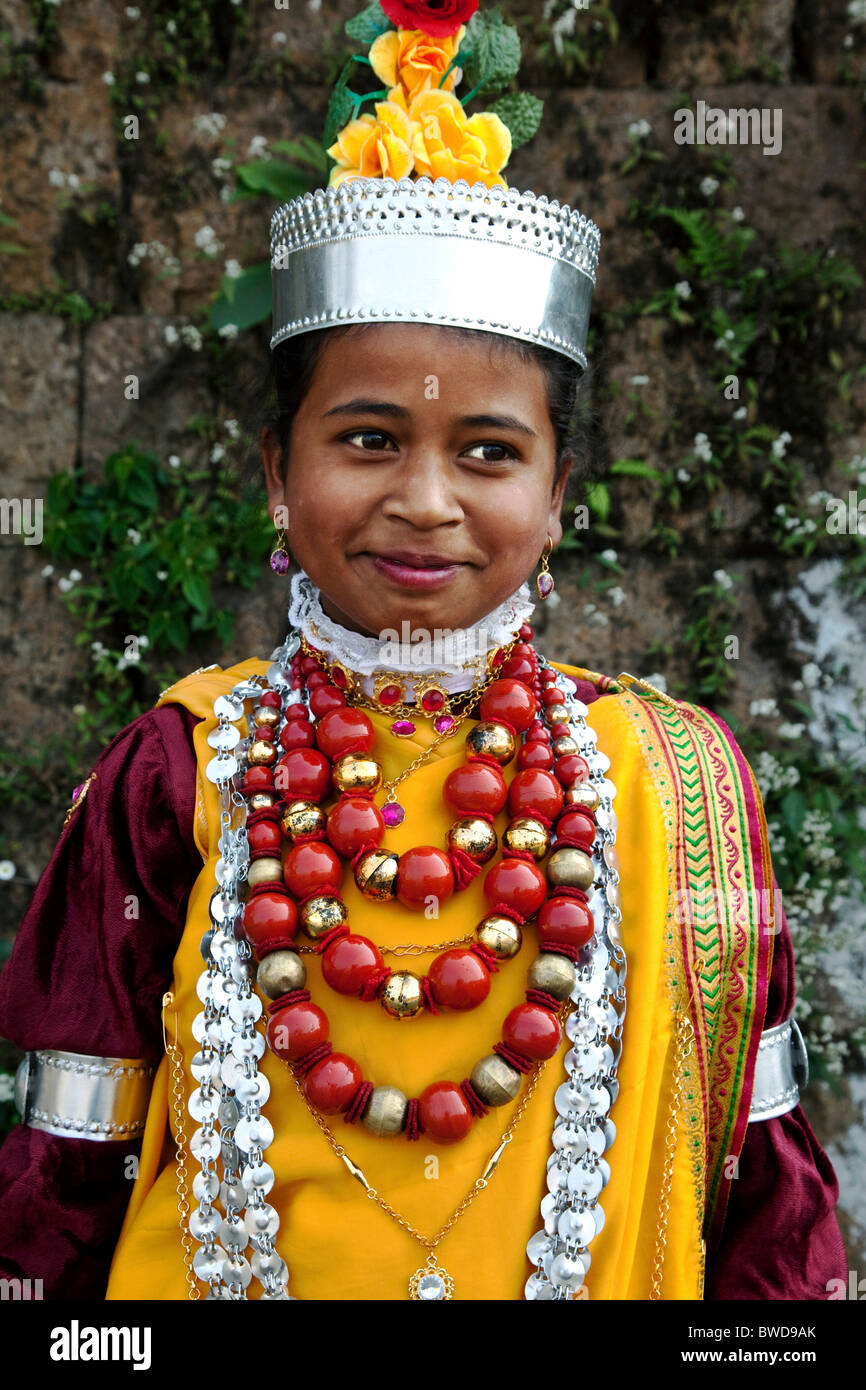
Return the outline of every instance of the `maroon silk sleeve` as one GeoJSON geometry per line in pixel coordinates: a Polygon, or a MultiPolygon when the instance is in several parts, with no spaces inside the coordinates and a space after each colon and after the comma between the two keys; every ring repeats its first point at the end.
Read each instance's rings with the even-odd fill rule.
{"type": "MultiPolygon", "coordinates": [[[[847,1283],[847,1260],[835,1214],[838,1185],[831,1165],[799,1105],[783,1116],[749,1123],[730,1197],[720,1242],[715,1251],[708,1251],[705,1294],[706,1300],[827,1300],[829,1280],[840,1278],[847,1283]]],[[[765,1029],[786,1021],[793,1009],[795,994],[793,948],[784,915],[775,945],[765,1029]]]]}
{"type": "MultiPolygon", "coordinates": [[[[0,978],[0,1031],[24,1050],[54,1048],[88,1054],[158,1060],[162,1057],[161,996],[170,983],[173,959],[183,929],[187,899],[202,862],[193,838],[196,766],[191,734],[197,718],[179,705],[167,705],[144,714],[117,734],[95,763],[87,795],[62,832],[19,929],[12,954],[0,978]]],[[[128,1155],[138,1153],[140,1142],[101,1142],[50,1135],[21,1124],[0,1147],[0,1275],[42,1281],[42,1298],[103,1299],[112,1256],[132,1188],[128,1155]]]]}

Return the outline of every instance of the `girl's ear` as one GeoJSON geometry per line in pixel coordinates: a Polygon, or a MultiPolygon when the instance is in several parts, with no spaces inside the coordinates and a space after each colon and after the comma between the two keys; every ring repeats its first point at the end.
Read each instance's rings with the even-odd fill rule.
{"type": "Polygon", "coordinates": [[[573,452],[569,449],[563,455],[563,461],[561,471],[553,489],[548,519],[548,530],[554,545],[559,543],[562,537],[561,510],[569,478],[574,462],[573,452]]]}
{"type": "Polygon", "coordinates": [[[277,436],[269,426],[263,426],[260,437],[260,444],[265,480],[269,512],[273,516],[277,506],[285,502],[285,484],[283,476],[282,451],[277,436]]]}

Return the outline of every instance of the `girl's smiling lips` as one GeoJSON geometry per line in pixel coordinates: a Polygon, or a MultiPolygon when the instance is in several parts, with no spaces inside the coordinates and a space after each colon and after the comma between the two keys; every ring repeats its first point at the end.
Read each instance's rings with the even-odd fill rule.
{"type": "Polygon", "coordinates": [[[415,589],[435,589],[448,583],[463,563],[441,554],[414,552],[401,550],[384,553],[363,552],[361,557],[370,561],[379,573],[393,580],[404,587],[415,589]]]}

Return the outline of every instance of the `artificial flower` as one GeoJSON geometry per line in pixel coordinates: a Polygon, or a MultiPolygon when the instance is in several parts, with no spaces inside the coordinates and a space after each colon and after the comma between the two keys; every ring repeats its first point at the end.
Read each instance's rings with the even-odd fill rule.
{"type": "MultiPolygon", "coordinates": [[[[375,104],[375,116],[366,113],[352,120],[340,131],[334,144],[329,148],[328,153],[337,162],[329,178],[329,186],[336,186],[346,179],[358,177],[390,177],[397,179],[407,176],[413,169],[413,156],[411,146],[413,126],[404,104],[390,99],[375,104]]],[[[401,92],[401,88],[394,88],[389,97],[401,92]]]]}
{"type": "MultiPolygon", "coordinates": [[[[462,178],[470,183],[483,182],[488,188],[494,185],[508,186],[499,171],[507,164],[512,148],[511,132],[498,115],[490,112],[475,113],[469,120],[455,95],[444,91],[428,90],[417,96],[408,109],[413,125],[412,148],[416,176],[445,177],[454,182],[462,178]]],[[[389,93],[396,101],[399,88],[389,93]]]]}
{"type": "Polygon", "coordinates": [[[455,34],[461,25],[467,23],[478,8],[478,0],[381,0],[381,8],[389,19],[401,29],[416,29],[434,37],[445,37],[455,34]]]}
{"type": "MultiPolygon", "coordinates": [[[[374,73],[389,89],[400,84],[409,102],[422,90],[438,88],[444,74],[455,57],[465,33],[464,25],[453,36],[437,39],[417,30],[390,30],[379,36],[370,47],[369,57],[374,73]]],[[[454,68],[443,83],[443,90],[453,90],[458,69],[454,68]]]]}

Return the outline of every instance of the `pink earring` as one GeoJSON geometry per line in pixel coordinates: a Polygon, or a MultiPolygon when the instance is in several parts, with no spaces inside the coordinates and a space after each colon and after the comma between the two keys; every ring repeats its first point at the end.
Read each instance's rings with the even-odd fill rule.
{"type": "Polygon", "coordinates": [[[548,532],[547,537],[547,545],[541,557],[542,568],[536,579],[537,592],[542,601],[547,599],[553,591],[555,586],[554,578],[548,567],[548,559],[553,547],[551,539],[548,532]]]}

